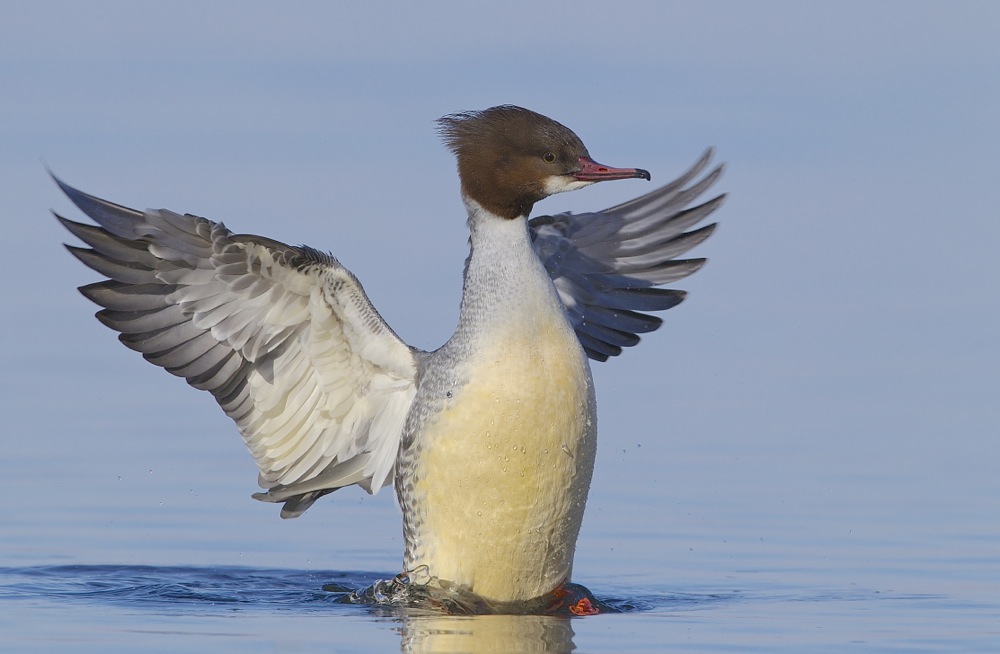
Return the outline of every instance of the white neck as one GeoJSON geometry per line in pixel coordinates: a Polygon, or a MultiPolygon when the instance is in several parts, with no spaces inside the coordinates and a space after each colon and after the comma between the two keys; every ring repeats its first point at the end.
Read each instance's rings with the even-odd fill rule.
{"type": "Polygon", "coordinates": [[[466,265],[459,331],[488,332],[490,325],[516,325],[536,312],[565,312],[548,275],[532,247],[525,217],[506,219],[492,214],[472,199],[465,197],[469,218],[471,252],[466,265]]]}

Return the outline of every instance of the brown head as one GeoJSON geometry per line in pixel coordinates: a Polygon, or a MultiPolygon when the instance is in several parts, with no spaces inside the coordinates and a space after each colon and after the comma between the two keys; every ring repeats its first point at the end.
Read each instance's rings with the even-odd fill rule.
{"type": "Polygon", "coordinates": [[[607,167],[593,161],[581,140],[567,127],[538,113],[511,105],[503,105],[484,110],[454,114],[438,119],[439,130],[447,146],[456,155],[463,193],[495,215],[511,219],[529,214],[535,202],[555,193],[577,189],[598,181],[634,178],[650,179],[649,173],[643,169],[607,167]]]}

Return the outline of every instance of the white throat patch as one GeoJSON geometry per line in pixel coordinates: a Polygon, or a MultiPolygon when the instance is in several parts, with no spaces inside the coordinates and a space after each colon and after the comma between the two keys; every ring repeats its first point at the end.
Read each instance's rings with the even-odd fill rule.
{"type": "Polygon", "coordinates": [[[557,176],[553,175],[546,178],[543,187],[545,192],[549,195],[581,189],[594,183],[594,181],[582,181],[569,176],[557,176]]]}

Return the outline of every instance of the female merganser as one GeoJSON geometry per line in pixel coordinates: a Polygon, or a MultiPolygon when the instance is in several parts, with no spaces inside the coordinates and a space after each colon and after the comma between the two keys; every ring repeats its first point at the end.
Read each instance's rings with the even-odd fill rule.
{"type": "Polygon", "coordinates": [[[720,206],[723,196],[689,207],[721,174],[721,166],[694,182],[710,160],[710,150],[683,176],[651,193],[601,212],[527,218],[535,201],[609,179],[651,178],[646,170],[600,166],[572,130],[544,116],[512,105],[442,117],[439,131],[456,157],[471,235],[457,332],[439,349],[429,353],[406,345],[379,316],[356,278],[331,255],[253,235],[234,234],[221,223],[165,210],[138,211],[88,195],[56,180],[64,192],[98,227],[57,218],[92,249],[66,246],[80,261],[110,279],[81,287],[82,294],[104,308],[96,316],[149,361],[211,393],[236,424],[260,469],[258,500],[283,503],[282,517],[297,517],[323,495],[355,483],[371,493],[393,483],[403,515],[404,570],[420,569],[444,587],[464,589],[495,603],[526,601],[550,593],[569,580],[596,453],[596,404],[588,358],[603,361],[640,341],[637,334],[656,330],[662,320],[643,312],[670,309],[684,299],[683,291],[655,288],[694,273],[705,259],[675,259],[710,236],[715,224],[685,232],[720,206]]]}

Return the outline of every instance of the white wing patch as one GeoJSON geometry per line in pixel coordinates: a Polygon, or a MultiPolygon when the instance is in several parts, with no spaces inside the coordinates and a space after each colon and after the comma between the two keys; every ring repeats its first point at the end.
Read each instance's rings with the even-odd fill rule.
{"type": "Polygon", "coordinates": [[[234,235],[219,223],[163,210],[139,212],[84,194],[59,182],[71,200],[101,226],[96,228],[59,218],[66,228],[94,249],[69,248],[81,261],[110,279],[81,288],[85,295],[105,308],[97,314],[103,323],[120,332],[123,343],[194,386],[212,393],[237,426],[260,470],[259,484],[268,491],[255,498],[286,503],[282,516],[297,516],[322,494],[355,483],[372,493],[390,483],[404,423],[415,393],[416,363],[414,352],[394,334],[372,306],[356,278],[332,257],[306,248],[295,248],[259,237],[234,235]]]}

